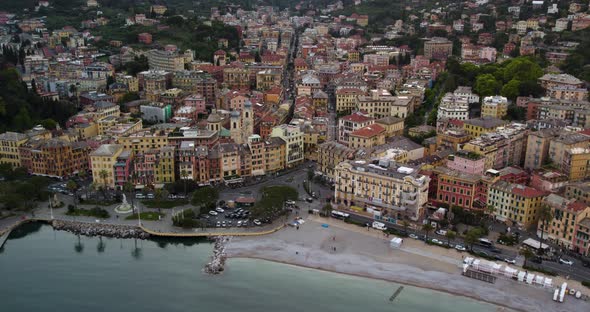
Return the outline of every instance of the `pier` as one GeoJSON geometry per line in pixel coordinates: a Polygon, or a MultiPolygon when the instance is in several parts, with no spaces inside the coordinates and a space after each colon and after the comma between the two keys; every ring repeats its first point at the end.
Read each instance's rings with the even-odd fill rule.
{"type": "Polygon", "coordinates": [[[389,299],[389,301],[393,302],[396,298],[401,292],[404,288],[404,286],[400,286],[392,295],[389,299]]]}
{"type": "Polygon", "coordinates": [[[0,236],[0,250],[3,247],[11,232],[11,230],[6,231],[5,233],[0,236]]]}

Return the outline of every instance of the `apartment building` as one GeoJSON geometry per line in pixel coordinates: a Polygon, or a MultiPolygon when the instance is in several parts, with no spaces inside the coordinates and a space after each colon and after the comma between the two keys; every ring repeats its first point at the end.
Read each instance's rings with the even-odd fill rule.
{"type": "Polygon", "coordinates": [[[519,184],[515,184],[505,181],[499,181],[489,186],[487,200],[487,204],[495,208],[494,214],[498,220],[505,222],[511,222],[528,228],[537,227],[538,213],[544,198],[549,193],[519,184]]]}
{"type": "Polygon", "coordinates": [[[524,165],[524,169],[538,169],[540,168],[549,161],[549,148],[551,139],[555,137],[559,133],[558,129],[549,128],[536,131],[531,131],[528,135],[525,160],[524,165]]]}
{"type": "Polygon", "coordinates": [[[371,90],[371,95],[369,96],[362,95],[357,97],[356,108],[361,111],[365,112],[370,116],[378,119],[392,116],[402,118],[406,118],[409,113],[413,112],[412,107],[412,97],[404,96],[393,96],[386,90],[371,90]]]}
{"type": "Polygon", "coordinates": [[[468,133],[471,138],[476,138],[482,135],[482,134],[494,131],[498,128],[508,123],[508,122],[497,118],[489,117],[485,117],[481,118],[469,119],[463,122],[463,129],[468,133]]]}
{"type": "Polygon", "coordinates": [[[349,144],[349,134],[359,129],[370,125],[374,123],[374,118],[370,117],[362,112],[355,112],[351,114],[343,117],[338,120],[338,142],[347,145],[349,144]]]}
{"type": "Polygon", "coordinates": [[[434,37],[424,42],[424,56],[429,59],[438,59],[443,60],[447,58],[452,55],[453,47],[453,43],[446,38],[438,37],[434,37]]]}
{"type": "Polygon", "coordinates": [[[348,139],[348,144],[351,148],[356,149],[363,148],[368,149],[385,144],[385,128],[377,124],[374,124],[361,128],[350,133],[348,139]]]}
{"type": "Polygon", "coordinates": [[[117,159],[123,151],[123,146],[118,144],[103,144],[89,154],[90,164],[93,181],[96,185],[100,185],[109,188],[115,188],[115,166],[117,163],[117,159]]]}
{"type": "Polygon", "coordinates": [[[428,200],[429,177],[419,174],[414,168],[399,166],[392,162],[375,160],[377,161],[346,161],[337,165],[335,171],[335,194],[334,198],[337,205],[347,209],[361,209],[370,213],[379,219],[383,219],[392,222],[407,219],[417,221],[424,213],[424,207],[428,200]]]}
{"type": "Polygon", "coordinates": [[[281,86],[282,75],[282,71],[270,69],[259,71],[256,74],[256,89],[260,91],[265,91],[270,89],[276,86],[281,86]]]}
{"type": "Polygon", "coordinates": [[[246,89],[250,88],[250,83],[249,70],[244,68],[234,67],[227,67],[223,69],[223,85],[230,89],[238,88],[236,89],[246,89]]]}
{"type": "Polygon", "coordinates": [[[551,139],[549,145],[549,158],[555,165],[560,166],[565,163],[566,153],[573,148],[586,148],[590,147],[590,136],[580,133],[573,132],[562,130],[559,134],[551,139]]]}
{"type": "Polygon", "coordinates": [[[481,110],[481,117],[486,117],[502,119],[507,113],[508,105],[508,101],[506,97],[495,95],[497,96],[489,96],[484,98],[482,103],[481,110]]]}
{"type": "Polygon", "coordinates": [[[398,117],[390,116],[375,120],[375,124],[379,125],[385,129],[385,137],[400,136],[403,134],[404,128],[404,119],[398,117]]]}
{"type": "Polygon", "coordinates": [[[28,141],[28,136],[22,133],[12,132],[6,132],[1,134],[0,135],[0,164],[9,164],[13,168],[21,167],[21,163],[19,151],[19,147],[28,141]]]}
{"type": "Polygon", "coordinates": [[[158,50],[150,50],[147,54],[148,61],[150,70],[161,70],[170,72],[179,71],[183,71],[185,68],[185,56],[180,54],[176,51],[158,50]]]}
{"type": "Polygon", "coordinates": [[[558,165],[562,172],[567,175],[570,181],[577,181],[582,180],[590,176],[590,148],[577,147],[573,147],[565,150],[564,158],[562,163],[558,165]]]}
{"type": "Polygon", "coordinates": [[[21,162],[21,166],[27,169],[30,174],[44,176],[62,178],[70,177],[80,172],[88,170],[88,158],[89,148],[86,142],[72,142],[58,138],[45,139],[47,138],[30,139],[30,140],[19,147],[19,155],[21,162]]]}
{"type": "MultiPolygon", "coordinates": [[[[576,239],[576,230],[580,222],[586,218],[590,217],[590,206],[583,202],[572,199],[565,198],[556,194],[550,194],[545,198],[544,203],[551,209],[552,220],[548,223],[539,222],[537,229],[537,235],[540,236],[543,232],[543,237],[557,245],[572,250],[576,239]]],[[[587,250],[588,245],[584,246],[587,250]]]]}
{"type": "Polygon", "coordinates": [[[186,71],[182,71],[174,72],[172,78],[172,87],[182,89],[183,91],[201,95],[205,98],[207,104],[211,104],[215,103],[217,82],[210,74],[200,71],[186,71]]]}
{"type": "Polygon", "coordinates": [[[291,167],[303,161],[304,159],[304,144],[303,133],[298,126],[283,124],[278,126],[274,127],[271,133],[271,137],[280,138],[286,143],[285,152],[285,163],[287,167],[291,167]]]}
{"type": "Polygon", "coordinates": [[[336,112],[350,112],[356,107],[357,101],[357,97],[362,95],[366,95],[364,91],[358,88],[341,88],[336,90],[336,112]]]}
{"type": "Polygon", "coordinates": [[[487,188],[491,181],[488,177],[467,173],[444,167],[439,166],[432,170],[433,174],[431,178],[430,193],[435,196],[431,201],[437,204],[444,203],[450,207],[457,206],[466,209],[475,209],[482,210],[486,208],[487,198],[487,188]]]}

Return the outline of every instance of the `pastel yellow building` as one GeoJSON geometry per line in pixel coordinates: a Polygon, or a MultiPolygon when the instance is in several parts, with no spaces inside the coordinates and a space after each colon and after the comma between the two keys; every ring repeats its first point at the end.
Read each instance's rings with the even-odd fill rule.
{"type": "Polygon", "coordinates": [[[481,108],[481,116],[484,117],[496,118],[500,119],[507,115],[507,111],[508,105],[508,101],[506,97],[498,96],[489,96],[484,98],[481,108]]]}
{"type": "Polygon", "coordinates": [[[468,134],[471,138],[475,138],[480,136],[485,133],[491,132],[495,130],[499,127],[504,125],[508,122],[497,118],[487,117],[481,117],[483,118],[470,119],[463,122],[463,128],[468,134]]]}
{"type": "Polygon", "coordinates": [[[162,186],[166,183],[170,183],[175,181],[175,146],[165,146],[160,149],[159,154],[156,162],[155,171],[155,181],[157,187],[162,186]]]}
{"type": "Polygon", "coordinates": [[[561,170],[568,176],[570,181],[577,181],[582,180],[590,176],[590,148],[574,147],[566,150],[564,160],[561,164],[561,170]]]}
{"type": "Polygon", "coordinates": [[[89,154],[93,181],[97,185],[109,188],[115,188],[114,166],[117,162],[117,158],[123,150],[123,146],[118,144],[103,144],[89,154]]]}
{"type": "Polygon", "coordinates": [[[19,154],[19,147],[28,141],[28,136],[24,134],[15,132],[7,132],[0,134],[0,164],[10,164],[14,168],[21,167],[21,162],[19,154]]]}
{"type": "Polygon", "coordinates": [[[540,222],[537,227],[537,235],[540,236],[543,231],[543,237],[556,244],[571,249],[573,243],[576,238],[575,234],[575,230],[578,224],[585,218],[590,217],[590,207],[583,202],[572,199],[565,198],[556,194],[550,194],[545,198],[544,202],[551,210],[551,214],[553,217],[550,222],[546,223],[540,222]]]}
{"type": "Polygon", "coordinates": [[[132,133],[128,135],[117,138],[117,144],[121,145],[126,149],[131,150],[136,153],[141,152],[146,152],[151,149],[160,149],[163,147],[168,145],[168,133],[164,130],[160,130],[142,129],[142,130],[132,133]]]}
{"type": "Polygon", "coordinates": [[[505,222],[507,221],[529,228],[537,226],[539,208],[541,207],[544,198],[548,193],[537,189],[519,184],[515,184],[504,181],[498,181],[490,186],[488,190],[487,205],[495,208],[494,214],[498,220],[505,222]]]}

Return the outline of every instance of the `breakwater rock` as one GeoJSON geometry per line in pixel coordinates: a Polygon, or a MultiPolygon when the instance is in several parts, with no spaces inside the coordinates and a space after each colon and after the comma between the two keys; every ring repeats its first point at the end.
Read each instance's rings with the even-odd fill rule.
{"type": "Polygon", "coordinates": [[[208,274],[219,274],[223,272],[225,263],[227,257],[225,252],[226,244],[230,241],[230,237],[225,237],[219,236],[214,239],[214,246],[212,258],[210,262],[205,265],[203,271],[208,274]]]}
{"type": "Polygon", "coordinates": [[[99,236],[119,238],[136,238],[145,239],[149,237],[149,234],[136,226],[126,225],[103,224],[99,223],[91,223],[77,222],[57,220],[53,220],[51,223],[54,229],[66,231],[76,234],[87,236],[99,236]]]}

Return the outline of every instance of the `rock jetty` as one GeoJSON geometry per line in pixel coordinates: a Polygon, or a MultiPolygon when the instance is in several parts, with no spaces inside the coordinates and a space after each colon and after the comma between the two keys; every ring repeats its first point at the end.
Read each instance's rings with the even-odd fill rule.
{"type": "Polygon", "coordinates": [[[203,271],[208,274],[214,274],[212,275],[223,273],[224,269],[225,262],[227,258],[225,251],[226,245],[230,241],[230,237],[225,237],[219,236],[214,239],[214,246],[212,258],[210,262],[206,264],[203,271]]]}
{"type": "Polygon", "coordinates": [[[59,220],[53,220],[52,223],[53,229],[67,231],[76,234],[87,236],[99,236],[119,238],[136,238],[145,239],[149,237],[149,234],[136,226],[93,223],[75,222],[59,220]]]}

